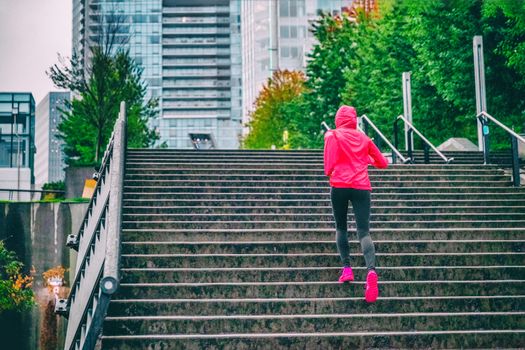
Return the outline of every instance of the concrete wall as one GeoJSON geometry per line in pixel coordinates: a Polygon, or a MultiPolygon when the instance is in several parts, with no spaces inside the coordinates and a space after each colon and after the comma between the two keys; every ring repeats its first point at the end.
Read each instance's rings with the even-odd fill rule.
{"type": "Polygon", "coordinates": [[[92,177],[95,172],[95,167],[67,167],[65,170],[65,180],[66,198],[77,198],[82,197],[82,195],[86,179],[92,179],[92,177]]]}
{"type": "MultiPolygon", "coordinates": [[[[33,287],[37,303],[33,310],[22,314],[12,313],[0,315],[0,330],[1,348],[27,350],[39,349],[41,323],[45,308],[52,298],[51,294],[43,285],[42,273],[51,268],[60,265],[74,271],[75,253],[65,246],[67,235],[78,231],[88,205],[87,203],[0,203],[0,239],[5,241],[7,248],[16,252],[19,258],[24,264],[27,272],[33,268],[35,272],[33,287]]],[[[64,319],[57,317],[58,323],[58,344],[64,344],[60,339],[64,336],[65,326],[64,319]]],[[[67,287],[72,279],[70,275],[66,274],[67,287]]]]}

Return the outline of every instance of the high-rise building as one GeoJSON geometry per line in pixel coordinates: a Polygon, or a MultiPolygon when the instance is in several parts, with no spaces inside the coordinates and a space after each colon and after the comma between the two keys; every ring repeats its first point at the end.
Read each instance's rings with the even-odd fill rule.
{"type": "Polygon", "coordinates": [[[50,92],[38,104],[36,110],[36,126],[35,141],[36,145],[35,166],[35,181],[36,187],[40,188],[43,184],[52,182],[63,181],[65,173],[64,172],[65,165],[63,151],[63,141],[58,136],[58,126],[62,119],[62,111],[66,109],[66,103],[70,98],[70,92],[50,92]]]}
{"type": "Polygon", "coordinates": [[[84,61],[85,65],[89,66],[89,47],[97,43],[107,43],[110,39],[114,48],[123,47],[129,49],[130,55],[144,68],[143,77],[148,85],[148,97],[159,97],[161,116],[157,123],[162,141],[172,148],[193,148],[189,134],[209,135],[217,148],[237,148],[241,127],[242,112],[240,8],[241,0],[74,0],[73,11],[73,48],[84,61]]]}
{"type": "MultiPolygon", "coordinates": [[[[31,93],[22,93],[0,92],[0,189],[25,190],[31,190],[34,183],[34,160],[35,146],[34,142],[35,128],[35,102],[31,93]]],[[[7,191],[0,191],[0,199],[23,200],[27,200],[31,198],[29,192],[7,191]]]]}
{"type": "Polygon", "coordinates": [[[305,70],[307,62],[307,55],[312,49],[315,44],[315,39],[311,30],[311,25],[322,11],[333,15],[340,14],[351,7],[354,0],[266,0],[264,1],[243,1],[242,6],[243,64],[243,122],[246,123],[256,98],[263,85],[271,75],[273,70],[281,69],[296,70],[305,70]]]}

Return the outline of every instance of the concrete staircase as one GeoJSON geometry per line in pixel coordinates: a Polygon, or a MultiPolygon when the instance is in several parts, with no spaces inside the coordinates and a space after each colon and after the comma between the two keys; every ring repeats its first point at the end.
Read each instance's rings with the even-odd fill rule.
{"type": "Polygon", "coordinates": [[[525,190],[511,187],[510,178],[495,166],[465,165],[397,165],[385,170],[369,170],[374,187],[371,232],[376,245],[381,297],[372,305],[364,303],[364,262],[356,238],[351,236],[352,259],[356,281],[350,284],[336,284],[341,269],[334,239],[335,233],[329,198],[329,187],[322,169],[322,153],[318,151],[215,151],[129,150],[125,175],[121,288],[112,301],[104,324],[102,349],[282,349],[401,348],[459,348],[494,347],[519,348],[525,345],[525,190]]]}

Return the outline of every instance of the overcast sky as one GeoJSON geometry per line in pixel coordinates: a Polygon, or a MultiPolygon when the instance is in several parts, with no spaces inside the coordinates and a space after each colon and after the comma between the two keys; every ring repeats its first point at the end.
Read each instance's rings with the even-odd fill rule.
{"type": "Polygon", "coordinates": [[[45,73],[51,65],[57,62],[57,52],[70,58],[71,50],[72,0],[0,0],[0,92],[19,91],[26,92],[32,92],[37,104],[49,91],[58,91],[45,73]]]}

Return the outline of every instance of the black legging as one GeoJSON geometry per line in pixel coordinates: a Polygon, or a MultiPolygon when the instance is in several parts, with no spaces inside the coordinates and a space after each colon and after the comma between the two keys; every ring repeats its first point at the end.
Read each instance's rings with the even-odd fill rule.
{"type": "Polygon", "coordinates": [[[348,201],[352,203],[357,229],[357,234],[361,245],[361,249],[364,255],[365,260],[368,270],[375,269],[375,249],[374,244],[369,234],[370,210],[371,204],[370,195],[370,191],[366,190],[359,190],[351,188],[339,188],[331,187],[331,198],[333,213],[336,224],[336,239],[338,251],[341,257],[342,262],[344,266],[350,266],[349,249],[347,225],[348,201]]]}

